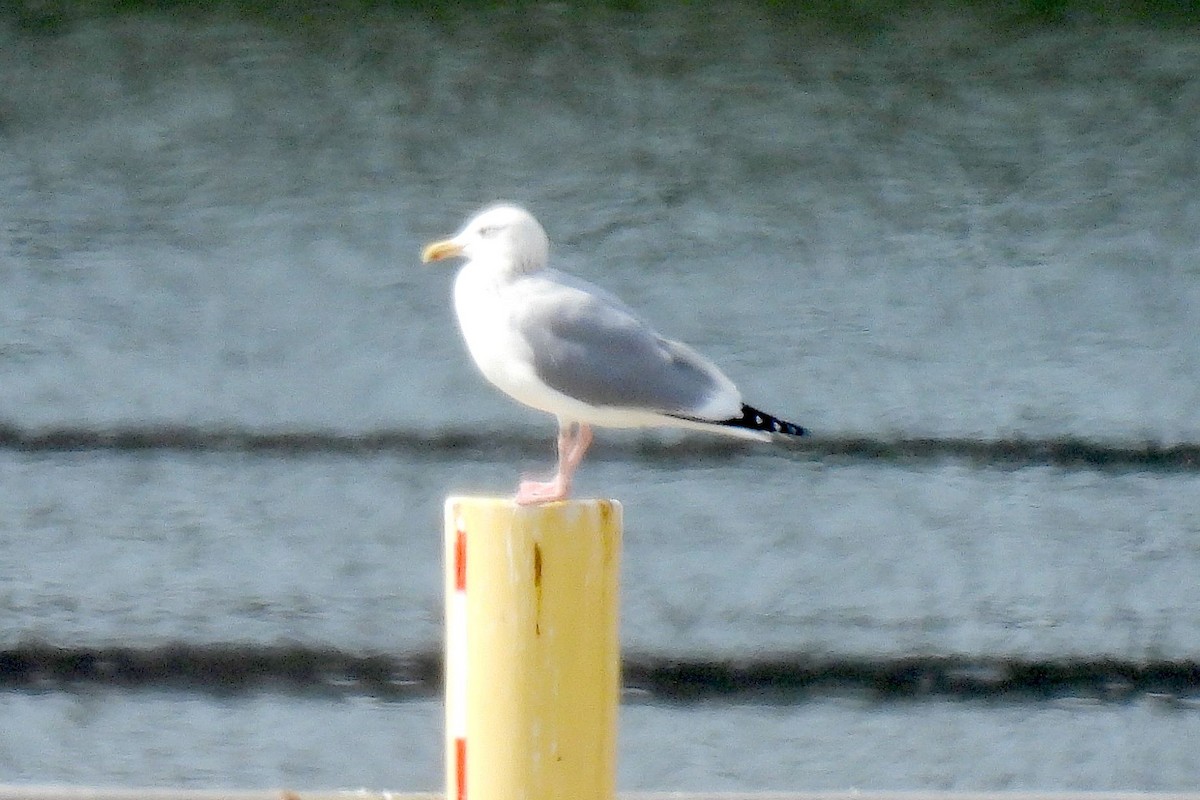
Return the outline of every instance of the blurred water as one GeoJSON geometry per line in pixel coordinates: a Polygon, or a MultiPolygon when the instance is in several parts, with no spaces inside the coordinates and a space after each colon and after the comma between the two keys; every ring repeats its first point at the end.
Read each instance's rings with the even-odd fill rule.
{"type": "Polygon", "coordinates": [[[416,265],[417,247],[497,196],[525,202],[544,220],[564,263],[622,295],[668,331],[712,354],[760,403],[810,419],[823,431],[1199,438],[1196,239],[1197,41],[1189,32],[1128,27],[1016,28],[946,10],[899,17],[866,41],[833,35],[818,22],[733,4],[721,22],[668,4],[638,14],[543,7],[432,17],[414,13],[339,16],[301,28],[228,19],[133,15],[75,25],[50,38],[9,31],[0,57],[4,83],[3,188],[5,346],[0,385],[6,415],[21,423],[181,420],[345,429],[398,425],[514,424],[527,417],[478,387],[447,316],[448,277],[416,265]]]}
{"type": "MultiPolygon", "coordinates": [[[[89,19],[81,7],[53,26],[0,15],[0,424],[17,431],[187,430],[372,436],[397,432],[429,447],[260,452],[236,447],[0,450],[0,649],[32,641],[75,647],[294,643],[365,653],[436,653],[440,636],[439,507],[446,492],[510,492],[520,471],[549,461],[551,422],[501,399],[472,372],[448,309],[450,274],[417,265],[420,244],[454,230],[476,207],[502,197],[527,204],[548,227],[561,265],[607,287],[724,366],[751,401],[833,438],[1076,439],[1106,448],[1200,443],[1200,175],[1200,42],[1189,28],[1078,17],[1052,26],[1018,20],[1011,11],[931,7],[846,18],[731,2],[712,15],[667,2],[633,12],[554,5],[454,10],[335,10],[318,15],[134,12],[89,19]],[[464,447],[489,435],[516,447],[464,447]]],[[[580,476],[580,492],[617,497],[627,506],[622,642],[630,657],[1085,660],[1134,664],[1200,661],[1200,470],[1016,465],[958,458],[876,461],[813,451],[644,449],[641,435],[607,434],[580,476]]],[[[1188,697],[998,703],[815,697],[795,703],[631,703],[624,712],[622,785],[631,788],[1183,788],[1200,778],[1187,745],[1198,719],[1188,697]]],[[[1,692],[0,775],[5,781],[435,787],[441,770],[437,704],[301,697],[268,691],[225,697],[83,686],[1,692]]]]}
{"type": "MultiPolygon", "coordinates": [[[[623,705],[618,782],[623,789],[700,791],[793,789],[930,790],[984,786],[1000,790],[1137,788],[1164,791],[1186,789],[1194,772],[1194,752],[1182,744],[1196,737],[1200,713],[1151,699],[1128,706],[1063,702],[1028,706],[944,703],[878,705],[853,698],[823,698],[798,706],[706,704],[687,706],[623,705]]],[[[8,725],[22,726],[25,735],[5,737],[0,753],[8,765],[5,778],[35,776],[78,785],[148,784],[207,787],[402,787],[407,790],[439,790],[443,787],[441,743],[441,703],[391,704],[360,700],[334,702],[255,696],[233,700],[214,700],[152,692],[132,696],[102,691],[40,695],[0,695],[0,708],[8,725]]]]}
{"type": "MultiPolygon", "coordinates": [[[[1200,629],[1200,475],[1114,474],[1046,468],[978,470],[954,463],[936,467],[830,466],[754,452],[717,466],[627,457],[590,462],[579,490],[609,489],[627,508],[622,637],[628,652],[689,657],[788,652],[831,657],[929,655],[1024,658],[1105,657],[1129,661],[1196,658],[1200,629]],[[730,513],[730,497],[755,509],[753,514],[730,513]],[[667,516],[663,497],[687,498],[667,516]]],[[[439,647],[441,618],[441,492],[445,486],[508,486],[517,465],[314,455],[286,459],[264,456],[81,453],[54,456],[0,453],[9,503],[0,533],[7,545],[0,555],[1,645],[42,638],[83,647],[119,644],[296,642],[366,652],[433,652],[439,647]]]]}

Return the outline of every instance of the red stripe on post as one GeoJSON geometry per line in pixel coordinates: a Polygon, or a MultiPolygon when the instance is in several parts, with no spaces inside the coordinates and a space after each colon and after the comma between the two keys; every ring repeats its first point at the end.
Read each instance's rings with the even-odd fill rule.
{"type": "Polygon", "coordinates": [[[462,737],[455,738],[455,758],[456,784],[456,800],[466,800],[467,795],[466,788],[466,739],[462,737]]]}
{"type": "Polygon", "coordinates": [[[460,527],[456,530],[455,549],[454,555],[455,563],[455,589],[458,591],[465,591],[466,587],[466,532],[460,527]]]}

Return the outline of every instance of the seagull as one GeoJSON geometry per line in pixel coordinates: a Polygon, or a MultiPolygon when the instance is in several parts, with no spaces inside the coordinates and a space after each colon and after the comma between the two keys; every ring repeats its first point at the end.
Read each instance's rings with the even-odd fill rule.
{"type": "Polygon", "coordinates": [[[575,473],[593,439],[592,426],[622,428],[663,426],[693,429],[758,440],[806,435],[805,428],[745,405],[736,386],[710,361],[683,343],[664,338],[619,299],[599,287],[548,267],[549,240],[542,226],[527,210],[506,203],[484,209],[451,238],[433,242],[421,251],[424,264],[451,258],[465,258],[454,283],[454,305],[462,336],[472,359],[485,378],[516,401],[555,416],[558,422],[558,469],[550,481],[521,481],[514,502],[519,505],[534,505],[568,499],[575,473]]]}

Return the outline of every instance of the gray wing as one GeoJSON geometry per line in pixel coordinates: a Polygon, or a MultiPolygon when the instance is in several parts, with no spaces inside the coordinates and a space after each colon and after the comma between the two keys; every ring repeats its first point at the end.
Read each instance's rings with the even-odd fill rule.
{"type": "Polygon", "coordinates": [[[555,273],[545,276],[530,276],[520,290],[523,297],[516,320],[517,328],[531,347],[534,368],[539,378],[559,392],[595,406],[643,409],[673,415],[692,416],[715,396],[732,390],[732,386],[710,362],[680,343],[662,338],[614,297],[586,283],[555,273]]]}

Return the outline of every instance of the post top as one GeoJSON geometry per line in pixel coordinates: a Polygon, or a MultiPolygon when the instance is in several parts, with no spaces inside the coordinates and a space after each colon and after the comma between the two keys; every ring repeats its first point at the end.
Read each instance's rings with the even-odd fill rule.
{"type": "Polygon", "coordinates": [[[620,502],[614,499],[600,498],[590,498],[570,499],[535,505],[521,506],[516,504],[511,496],[486,496],[448,495],[444,501],[447,508],[452,505],[482,508],[496,508],[527,509],[531,512],[539,510],[591,509],[595,508],[609,510],[618,509],[622,507],[620,502]]]}
{"type": "MultiPolygon", "coordinates": [[[[470,502],[497,503],[507,505],[516,505],[512,495],[497,496],[481,495],[465,495],[449,494],[446,499],[458,502],[470,502]]],[[[556,506],[565,506],[581,504],[608,503],[616,503],[620,501],[610,498],[567,498],[569,499],[531,505],[525,507],[556,506]]]]}

